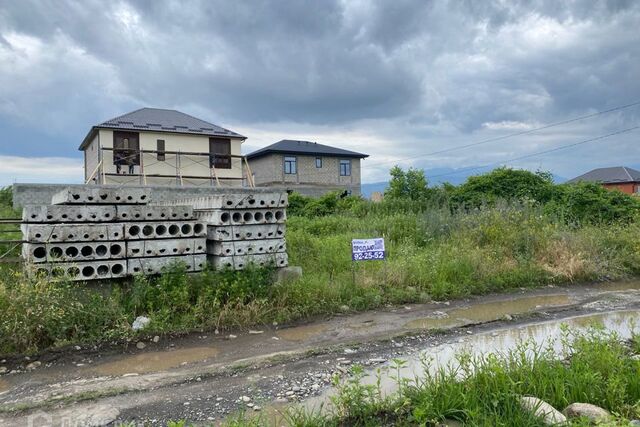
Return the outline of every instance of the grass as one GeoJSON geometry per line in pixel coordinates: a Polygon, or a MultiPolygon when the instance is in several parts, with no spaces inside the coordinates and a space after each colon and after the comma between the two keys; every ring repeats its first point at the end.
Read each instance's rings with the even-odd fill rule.
{"type": "MultiPolygon", "coordinates": [[[[613,414],[614,420],[609,425],[629,425],[629,420],[640,418],[640,362],[632,356],[638,349],[637,339],[630,345],[613,333],[591,328],[588,332],[573,334],[567,331],[561,341],[562,352],[559,358],[551,344],[543,347],[525,343],[506,353],[472,357],[467,354],[459,354],[455,363],[442,367],[414,379],[395,378],[400,388],[393,394],[384,396],[379,384],[365,385],[361,382],[363,371],[358,366],[354,370],[354,375],[337,382],[337,393],[332,399],[332,409],[323,413],[311,413],[295,408],[288,410],[285,415],[288,425],[306,427],[371,426],[434,426],[453,420],[469,426],[543,426],[542,421],[521,409],[519,402],[520,396],[536,396],[560,410],[574,402],[591,403],[606,409],[613,414]]],[[[256,426],[269,425],[263,418],[246,419],[240,416],[229,421],[228,426],[256,426]]],[[[577,426],[590,425],[586,419],[572,419],[570,425],[577,426]]],[[[430,362],[425,359],[425,372],[430,362]]],[[[396,368],[403,363],[396,361],[396,368]]]]}
{"type": "Polygon", "coordinates": [[[244,327],[275,322],[284,323],[331,313],[373,309],[389,305],[448,299],[525,287],[631,278],[640,273],[640,223],[576,227],[554,220],[539,208],[522,205],[499,205],[461,214],[438,208],[417,211],[398,205],[365,203],[352,210],[315,218],[292,216],[288,220],[287,241],[290,264],[303,266],[304,275],[301,279],[274,284],[271,270],[252,269],[242,272],[205,272],[189,276],[178,266],[160,277],[150,278],[138,277],[132,280],[94,286],[25,278],[19,270],[0,267],[0,354],[30,353],[71,344],[103,342],[131,338],[134,334],[130,326],[137,316],[146,315],[153,320],[144,334],[159,334],[244,327]],[[351,264],[350,239],[385,236],[388,253],[388,261],[351,264]]]}

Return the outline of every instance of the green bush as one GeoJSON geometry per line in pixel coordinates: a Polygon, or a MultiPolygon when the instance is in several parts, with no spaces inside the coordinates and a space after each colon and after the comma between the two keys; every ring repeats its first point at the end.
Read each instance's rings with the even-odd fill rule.
{"type": "Polygon", "coordinates": [[[587,224],[599,224],[603,223],[610,224],[618,222],[627,223],[636,220],[640,211],[640,199],[623,193],[619,191],[610,191],[595,183],[580,183],[576,184],[568,184],[557,186],[555,195],[552,201],[546,205],[545,210],[547,214],[555,216],[565,222],[578,225],[587,224]]]}
{"type": "Polygon", "coordinates": [[[554,197],[555,189],[551,175],[545,172],[534,173],[524,170],[518,170],[502,167],[482,175],[469,177],[466,182],[453,189],[452,200],[455,205],[465,208],[475,208],[485,205],[492,205],[501,199],[509,202],[518,201],[531,201],[543,204],[549,201],[554,197]]]}
{"type": "Polygon", "coordinates": [[[13,207],[13,196],[12,189],[11,185],[6,187],[0,188],[0,210],[5,209],[12,209],[13,207]]]}

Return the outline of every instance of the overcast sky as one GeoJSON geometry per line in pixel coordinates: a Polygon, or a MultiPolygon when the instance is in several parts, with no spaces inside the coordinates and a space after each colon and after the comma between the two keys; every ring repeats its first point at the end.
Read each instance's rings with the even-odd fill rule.
{"type": "Polygon", "coordinates": [[[639,130],[569,149],[513,162],[507,160],[640,125],[640,106],[526,135],[432,156],[425,154],[640,101],[640,1],[427,1],[423,0],[363,1],[126,1],[0,0],[0,185],[16,181],[75,182],[81,180],[82,157],[77,147],[92,125],[143,106],[178,109],[248,136],[245,153],[285,138],[311,140],[371,154],[362,166],[364,182],[384,181],[392,164],[427,168],[463,168],[504,162],[515,167],[549,170],[567,178],[599,166],[640,164],[639,130]]]}

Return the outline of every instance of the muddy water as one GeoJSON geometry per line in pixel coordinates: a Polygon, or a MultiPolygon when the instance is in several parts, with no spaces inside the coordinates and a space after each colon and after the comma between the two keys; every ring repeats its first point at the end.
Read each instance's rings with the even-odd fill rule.
{"type": "Polygon", "coordinates": [[[133,373],[140,374],[161,371],[181,366],[181,365],[206,360],[215,357],[219,352],[218,348],[210,347],[196,347],[191,348],[154,352],[143,353],[122,358],[118,360],[91,367],[91,371],[100,375],[118,376],[133,373]]]}
{"type": "Polygon", "coordinates": [[[0,393],[2,393],[10,389],[11,387],[11,386],[7,381],[0,379],[0,393]]]}
{"type": "MultiPolygon", "coordinates": [[[[591,326],[596,325],[610,331],[614,331],[622,338],[630,338],[633,331],[637,331],[640,324],[640,310],[631,310],[582,316],[495,331],[462,338],[456,343],[445,344],[423,350],[417,354],[404,360],[405,364],[399,371],[400,377],[411,379],[423,377],[426,370],[433,373],[440,367],[456,367],[456,354],[465,353],[477,356],[489,353],[503,353],[513,349],[522,342],[527,342],[537,346],[543,346],[552,345],[555,352],[560,355],[562,349],[559,339],[562,335],[562,325],[568,325],[572,331],[584,330],[591,326]]],[[[387,395],[396,391],[398,371],[394,368],[387,366],[382,368],[379,375],[375,370],[369,370],[363,380],[363,384],[375,384],[380,374],[380,382],[383,394],[387,395]]],[[[323,405],[325,409],[330,406],[330,396],[334,394],[335,389],[329,389],[322,394],[306,401],[303,405],[307,410],[318,410],[323,405]]]]}
{"type": "Polygon", "coordinates": [[[628,290],[640,290],[640,281],[636,280],[632,281],[623,281],[603,283],[595,285],[598,291],[601,292],[625,291],[628,290]]]}
{"type": "Polygon", "coordinates": [[[410,321],[405,326],[410,329],[430,329],[449,328],[469,324],[486,322],[499,319],[508,314],[522,314],[546,307],[562,306],[570,303],[569,295],[564,294],[539,296],[517,298],[512,300],[477,304],[450,310],[439,316],[441,317],[427,317],[410,321]]]}
{"type": "Polygon", "coordinates": [[[329,325],[323,324],[313,324],[289,328],[281,330],[277,332],[277,336],[282,339],[296,342],[305,341],[310,338],[314,336],[319,335],[327,329],[329,325]]]}

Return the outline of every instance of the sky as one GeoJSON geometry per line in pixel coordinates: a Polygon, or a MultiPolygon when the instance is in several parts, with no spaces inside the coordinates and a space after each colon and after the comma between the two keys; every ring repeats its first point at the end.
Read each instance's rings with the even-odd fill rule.
{"type": "Polygon", "coordinates": [[[596,167],[640,164],[640,119],[640,104],[567,124],[452,151],[442,151],[640,102],[640,1],[440,1],[418,0],[370,1],[351,0],[203,1],[0,0],[0,186],[16,182],[79,182],[82,178],[82,154],[76,149],[92,125],[145,106],[180,110],[247,136],[245,153],[286,138],[314,141],[370,154],[363,163],[362,182],[385,181],[393,164],[447,173],[488,165],[502,165],[533,170],[543,169],[568,179],[596,167]],[[542,155],[536,153],[622,131],[633,129],[613,136],[542,155]]]}

